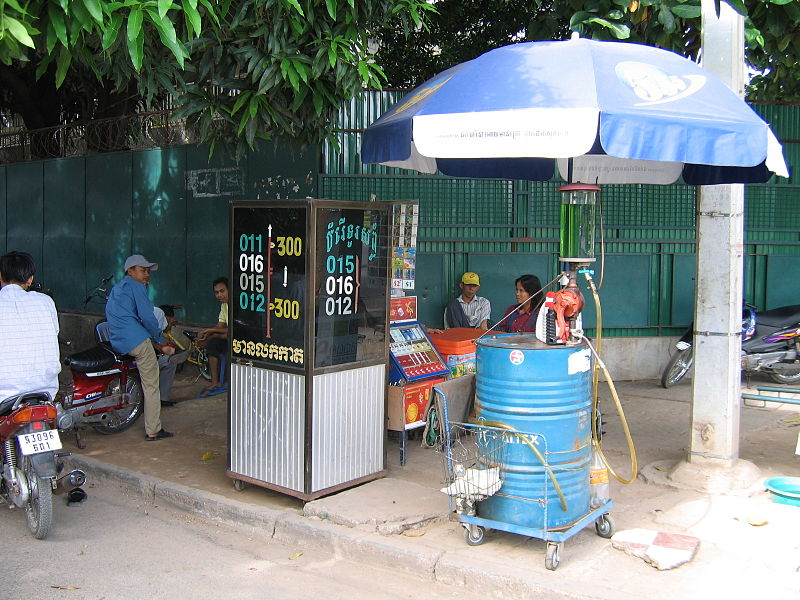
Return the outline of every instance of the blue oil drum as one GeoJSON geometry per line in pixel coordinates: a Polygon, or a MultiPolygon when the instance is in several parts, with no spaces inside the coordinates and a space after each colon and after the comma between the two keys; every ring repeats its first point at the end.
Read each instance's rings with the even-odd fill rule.
{"type": "Polygon", "coordinates": [[[587,344],[571,346],[550,346],[541,342],[532,334],[503,334],[485,337],[477,341],[476,413],[479,423],[500,423],[530,435],[503,434],[506,445],[502,468],[503,484],[496,494],[478,504],[478,517],[531,528],[554,530],[567,527],[590,512],[589,468],[591,459],[591,388],[592,356],[587,344]],[[567,506],[565,511],[552,479],[530,444],[534,444],[549,465],[552,475],[558,483],[567,506]]]}

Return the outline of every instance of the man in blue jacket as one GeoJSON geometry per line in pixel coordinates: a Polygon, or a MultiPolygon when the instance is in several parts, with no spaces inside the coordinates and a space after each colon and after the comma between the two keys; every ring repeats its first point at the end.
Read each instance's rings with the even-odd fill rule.
{"type": "Polygon", "coordinates": [[[143,255],[137,254],[128,257],[125,262],[125,277],[112,288],[106,306],[106,317],[109,324],[110,342],[115,351],[129,355],[135,358],[144,393],[144,404],[146,441],[154,441],[174,436],[163,428],[160,419],[161,403],[159,388],[159,366],[154,347],[166,354],[174,354],[174,347],[162,345],[163,337],[154,313],[154,307],[147,295],[146,287],[149,282],[151,271],[156,271],[159,265],[148,261],[143,255]]]}

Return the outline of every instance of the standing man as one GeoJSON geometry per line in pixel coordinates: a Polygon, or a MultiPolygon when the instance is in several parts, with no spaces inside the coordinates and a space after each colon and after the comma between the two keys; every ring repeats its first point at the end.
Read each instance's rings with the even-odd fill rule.
{"type": "Polygon", "coordinates": [[[211,381],[208,387],[199,396],[206,397],[226,392],[226,388],[222,387],[219,378],[220,357],[227,353],[228,320],[229,283],[227,277],[219,277],[213,281],[212,286],[215,297],[221,304],[218,318],[218,322],[215,326],[201,330],[197,338],[199,345],[205,346],[208,356],[211,381]]]}
{"type": "Polygon", "coordinates": [[[115,351],[135,357],[144,393],[144,404],[146,441],[154,441],[174,436],[163,428],[160,419],[161,404],[159,388],[159,365],[155,353],[154,346],[167,355],[174,354],[174,348],[162,344],[162,334],[154,313],[154,307],[147,295],[146,287],[149,283],[150,273],[158,268],[157,263],[149,262],[144,256],[138,254],[127,257],[124,265],[125,277],[112,288],[106,306],[106,315],[109,325],[110,342],[115,351]]]}
{"type": "Polygon", "coordinates": [[[446,306],[444,314],[444,329],[459,327],[473,328],[483,331],[488,329],[491,312],[491,307],[488,299],[477,296],[480,285],[479,275],[471,271],[463,274],[459,286],[462,293],[446,306]]]}
{"type": "Polygon", "coordinates": [[[0,399],[27,392],[46,391],[54,398],[58,388],[58,376],[60,369],[58,338],[59,326],[54,302],[49,296],[29,290],[35,273],[35,263],[30,254],[23,252],[10,252],[0,258],[0,399]]]}

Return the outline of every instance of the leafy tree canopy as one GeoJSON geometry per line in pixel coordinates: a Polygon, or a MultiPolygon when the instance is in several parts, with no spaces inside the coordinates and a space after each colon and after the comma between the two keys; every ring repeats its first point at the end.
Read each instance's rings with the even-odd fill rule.
{"type": "MultiPolygon", "coordinates": [[[[177,115],[197,126],[203,141],[213,144],[234,140],[239,153],[263,138],[284,134],[305,142],[318,142],[328,135],[340,106],[364,87],[411,86],[452,65],[499,46],[523,40],[566,39],[572,30],[593,38],[626,40],[664,47],[696,59],[699,50],[700,0],[0,0],[0,109],[22,115],[28,130],[118,115],[165,105],[178,106],[177,115]]],[[[750,99],[799,100],[800,0],[727,0],[746,20],[747,59],[755,74],[747,91],[750,99]]]]}
{"type": "Polygon", "coordinates": [[[380,24],[390,23],[399,32],[422,28],[433,7],[423,0],[0,0],[0,108],[22,115],[29,130],[65,122],[120,115],[168,101],[178,104],[178,115],[198,126],[203,141],[213,144],[237,139],[239,152],[259,140],[283,133],[306,143],[324,139],[341,104],[367,86],[381,86],[385,75],[372,58],[368,35],[380,24]]]}
{"type": "MultiPolygon", "coordinates": [[[[493,48],[520,41],[567,39],[573,31],[595,39],[628,41],[662,47],[696,60],[700,50],[700,0],[491,0],[431,0],[438,13],[431,15],[429,28],[417,30],[409,37],[389,22],[376,33],[381,44],[375,58],[384,68],[390,85],[400,87],[416,85],[454,64],[465,61],[493,48]]],[[[790,101],[800,100],[800,2],[796,0],[726,0],[740,14],[745,15],[746,59],[754,74],[747,89],[748,100],[763,99],[790,101]]]]}

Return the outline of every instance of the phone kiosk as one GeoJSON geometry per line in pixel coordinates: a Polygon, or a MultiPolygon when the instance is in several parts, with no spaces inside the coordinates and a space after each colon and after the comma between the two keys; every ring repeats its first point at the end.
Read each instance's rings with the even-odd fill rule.
{"type": "Polygon", "coordinates": [[[388,401],[388,429],[400,433],[400,464],[405,464],[405,444],[409,431],[425,426],[425,416],[432,392],[433,385],[444,381],[449,369],[436,349],[424,328],[417,320],[417,297],[392,297],[390,308],[390,337],[389,346],[391,359],[390,382],[388,401]]]}
{"type": "Polygon", "coordinates": [[[386,395],[388,264],[387,236],[389,208],[383,204],[304,199],[273,201],[238,201],[231,204],[230,356],[231,362],[229,425],[229,474],[238,488],[247,482],[309,500],[385,475],[384,428],[386,395]]]}

